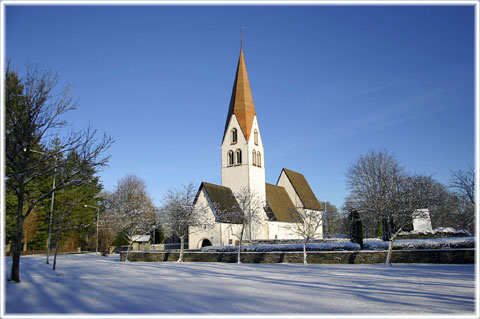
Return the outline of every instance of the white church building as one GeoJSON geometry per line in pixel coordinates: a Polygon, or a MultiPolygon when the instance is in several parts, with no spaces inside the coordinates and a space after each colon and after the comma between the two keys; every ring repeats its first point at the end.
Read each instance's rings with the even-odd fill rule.
{"type": "MultiPolygon", "coordinates": [[[[246,189],[260,199],[262,208],[256,211],[258,222],[254,225],[250,225],[248,230],[244,235],[244,239],[249,240],[274,239],[296,239],[300,238],[289,226],[293,222],[291,212],[300,209],[313,211],[321,215],[319,202],[302,174],[284,168],[280,173],[276,185],[266,183],[265,172],[265,161],[264,148],[249,82],[244,58],[243,49],[241,49],[221,146],[221,186],[204,182],[200,186],[193,205],[204,213],[210,227],[189,227],[189,248],[193,249],[211,245],[220,246],[235,245],[242,225],[228,223],[222,212],[238,205],[235,194],[246,189]]],[[[317,237],[322,237],[322,226],[317,229],[317,237]]]]}

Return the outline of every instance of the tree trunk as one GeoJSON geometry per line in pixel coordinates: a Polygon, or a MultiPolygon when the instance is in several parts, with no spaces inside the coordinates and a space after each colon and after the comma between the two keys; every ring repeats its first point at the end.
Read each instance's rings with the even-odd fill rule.
{"type": "Polygon", "coordinates": [[[307,242],[305,240],[303,243],[303,261],[304,265],[307,265],[307,257],[306,246],[307,242]]]}
{"type": "Polygon", "coordinates": [[[185,242],[184,236],[181,236],[180,238],[181,240],[180,255],[178,260],[176,261],[179,262],[183,262],[184,246],[184,240],[185,242]]]}
{"type": "Polygon", "coordinates": [[[243,236],[244,231],[244,227],[242,227],[242,228],[239,239],[239,243],[237,255],[237,263],[241,263],[241,251],[243,236]]]}
{"type": "Polygon", "coordinates": [[[393,239],[391,239],[389,243],[389,247],[385,263],[386,267],[388,264],[388,266],[392,266],[391,262],[391,258],[393,247],[393,239]]]}
{"type": "Polygon", "coordinates": [[[394,241],[399,233],[401,232],[402,228],[401,226],[400,229],[397,230],[395,234],[391,237],[389,245],[389,249],[387,255],[386,262],[385,260],[385,265],[392,266],[391,262],[391,258],[393,251],[393,247],[394,241]]]}
{"type": "Polygon", "coordinates": [[[28,238],[27,236],[27,232],[25,232],[25,236],[23,246],[23,251],[27,252],[25,251],[27,251],[27,247],[28,241],[27,243],[28,238]]]}
{"type": "Polygon", "coordinates": [[[126,259],[125,261],[128,262],[129,260],[129,256],[130,248],[133,244],[133,242],[129,241],[129,246],[128,244],[126,259]]]}
{"type": "Polygon", "coordinates": [[[385,241],[389,240],[390,236],[389,225],[388,219],[386,218],[382,218],[382,228],[383,232],[382,236],[382,240],[385,241]]]}
{"type": "Polygon", "coordinates": [[[59,239],[58,237],[56,238],[55,247],[54,258],[52,270],[56,271],[56,264],[58,249],[59,243],[59,239]]]}
{"type": "Polygon", "coordinates": [[[18,283],[20,280],[19,273],[20,275],[20,260],[22,245],[23,226],[25,217],[24,218],[23,213],[24,195],[23,191],[22,189],[18,197],[17,209],[16,218],[16,224],[15,233],[12,242],[11,248],[12,262],[12,266],[11,271],[10,280],[18,283]]]}

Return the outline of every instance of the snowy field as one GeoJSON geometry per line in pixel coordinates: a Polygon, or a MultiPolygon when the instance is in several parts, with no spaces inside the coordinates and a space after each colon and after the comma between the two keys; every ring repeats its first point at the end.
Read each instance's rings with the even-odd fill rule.
{"type": "MultiPolygon", "coordinates": [[[[45,263],[45,255],[21,257],[21,284],[6,282],[6,314],[11,315],[18,313],[52,314],[67,313],[81,314],[140,313],[160,314],[269,313],[296,314],[443,314],[475,314],[475,280],[474,265],[395,264],[391,267],[380,265],[333,265],[269,264],[187,263],[165,262],[118,262],[118,255],[103,257],[90,254],[59,256],[58,269],[54,273],[45,263]]],[[[6,257],[6,277],[10,272],[11,259],[6,257]]]]}

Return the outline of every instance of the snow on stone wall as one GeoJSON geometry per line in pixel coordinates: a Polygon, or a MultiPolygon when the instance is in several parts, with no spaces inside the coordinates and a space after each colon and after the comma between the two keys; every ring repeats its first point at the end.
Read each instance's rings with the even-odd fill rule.
{"type": "MultiPolygon", "coordinates": [[[[398,240],[394,241],[393,249],[433,249],[456,248],[474,248],[475,244],[475,237],[454,237],[452,238],[444,238],[422,239],[410,239],[398,240]]],[[[364,241],[364,250],[384,250],[388,249],[389,241],[364,241]]]]}
{"type": "MultiPolygon", "coordinates": [[[[474,248],[475,241],[475,237],[456,237],[453,238],[419,239],[399,240],[394,241],[394,249],[441,249],[474,248]]],[[[303,246],[300,242],[293,244],[265,244],[263,245],[253,244],[242,246],[242,251],[251,252],[295,251],[299,251],[303,250],[303,246]]],[[[349,242],[325,242],[321,243],[307,243],[307,251],[325,251],[348,250],[360,250],[360,245],[349,242]]],[[[374,240],[372,241],[364,241],[364,250],[388,250],[389,241],[380,241],[374,240]]],[[[202,252],[232,252],[237,251],[238,246],[211,246],[202,248],[202,252]]]]}
{"type": "MultiPolygon", "coordinates": [[[[277,245],[252,245],[242,246],[242,251],[251,252],[259,252],[290,251],[299,251],[303,250],[303,244],[279,244],[277,245]]],[[[307,243],[307,251],[325,251],[348,250],[360,250],[360,245],[352,243],[307,243]]],[[[202,252],[234,252],[238,250],[238,247],[234,246],[223,247],[215,246],[211,246],[202,248],[202,252]]]]}

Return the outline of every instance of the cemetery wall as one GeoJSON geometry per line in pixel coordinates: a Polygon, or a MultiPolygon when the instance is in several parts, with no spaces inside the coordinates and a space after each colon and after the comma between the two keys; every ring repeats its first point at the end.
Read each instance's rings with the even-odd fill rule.
{"type": "MultiPolygon", "coordinates": [[[[433,250],[394,250],[392,257],[392,263],[428,263],[451,264],[469,264],[475,262],[475,249],[435,249],[433,250]]],[[[315,264],[365,264],[384,263],[386,258],[387,251],[330,251],[328,252],[308,252],[307,257],[308,263],[315,264]]],[[[243,252],[241,256],[243,263],[303,263],[303,252],[243,252]]],[[[184,262],[237,262],[237,252],[213,252],[185,251],[184,256],[184,262]]],[[[179,257],[179,252],[170,252],[166,251],[162,252],[148,251],[131,251],[129,258],[130,261],[146,261],[150,262],[173,261],[177,261],[179,257]]],[[[122,252],[120,258],[121,262],[125,260],[126,252],[122,252]]]]}

